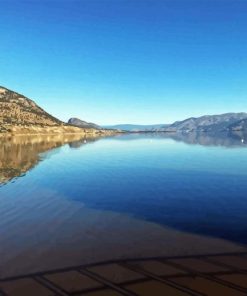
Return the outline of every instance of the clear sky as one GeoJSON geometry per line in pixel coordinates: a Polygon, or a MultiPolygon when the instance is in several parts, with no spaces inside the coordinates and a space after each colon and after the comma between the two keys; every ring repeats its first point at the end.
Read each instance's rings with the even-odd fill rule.
{"type": "Polygon", "coordinates": [[[230,112],[247,111],[247,0],[241,0],[49,0],[0,0],[0,85],[13,89],[33,99],[47,111],[61,119],[67,121],[71,116],[101,124],[130,123],[166,123],[192,116],[230,112]]]}

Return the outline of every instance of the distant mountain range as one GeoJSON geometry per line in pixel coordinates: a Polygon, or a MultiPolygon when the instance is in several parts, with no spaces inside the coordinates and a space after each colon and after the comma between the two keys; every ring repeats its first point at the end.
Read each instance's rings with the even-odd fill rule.
{"type": "Polygon", "coordinates": [[[192,117],[181,121],[177,121],[172,124],[141,125],[123,124],[108,126],[104,126],[107,128],[119,129],[131,132],[211,132],[232,131],[236,131],[247,130],[247,113],[225,113],[227,114],[215,115],[207,115],[196,118],[192,117]]]}
{"type": "Polygon", "coordinates": [[[119,124],[117,125],[112,125],[104,126],[104,128],[115,129],[124,130],[122,131],[137,132],[141,132],[152,131],[159,132],[157,131],[162,131],[170,125],[164,124],[144,125],[130,124],[119,124]]]}
{"type": "Polygon", "coordinates": [[[227,114],[215,115],[208,115],[196,118],[189,118],[185,120],[175,122],[165,129],[165,131],[172,132],[181,131],[192,132],[190,131],[209,132],[229,131],[232,130],[243,130],[246,128],[247,118],[247,113],[225,113],[227,114]]]}
{"type": "Polygon", "coordinates": [[[4,87],[0,87],[0,133],[24,134],[61,133],[108,134],[116,133],[121,131],[134,132],[210,132],[233,131],[247,131],[247,113],[229,113],[218,115],[207,115],[196,118],[194,117],[189,118],[182,121],[177,121],[172,124],[136,125],[138,124],[126,124],[110,125],[102,127],[94,123],[87,122],[77,118],[72,118],[66,123],[63,122],[51,115],[38,106],[35,102],[22,95],[12,91],[4,87]]]}

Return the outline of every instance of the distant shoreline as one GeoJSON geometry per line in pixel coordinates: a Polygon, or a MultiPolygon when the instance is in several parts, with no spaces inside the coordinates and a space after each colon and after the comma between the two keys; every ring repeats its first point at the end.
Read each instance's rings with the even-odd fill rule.
{"type": "Polygon", "coordinates": [[[14,126],[10,127],[10,129],[6,131],[0,132],[0,137],[7,136],[28,135],[79,135],[77,134],[84,136],[82,135],[88,136],[86,135],[93,136],[104,136],[117,134],[122,132],[115,130],[103,130],[87,129],[83,129],[78,127],[72,126],[65,125],[61,126],[44,127],[34,126],[28,127],[22,126],[24,127],[14,126]]]}

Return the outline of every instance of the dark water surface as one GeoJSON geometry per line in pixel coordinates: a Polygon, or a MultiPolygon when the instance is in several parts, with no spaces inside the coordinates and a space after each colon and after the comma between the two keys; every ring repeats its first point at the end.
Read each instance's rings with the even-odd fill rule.
{"type": "MultiPolygon", "coordinates": [[[[188,232],[225,239],[246,244],[247,240],[247,148],[244,135],[236,134],[228,135],[186,134],[152,135],[129,135],[98,139],[84,140],[64,140],[48,138],[37,140],[20,138],[5,140],[1,139],[0,162],[0,200],[7,197],[12,203],[19,202],[21,196],[37,195],[41,187],[50,192],[55,192],[59,196],[66,196],[67,201],[76,201],[91,209],[124,213],[141,221],[149,221],[188,232]]],[[[6,217],[6,225],[11,216],[11,211],[6,217]]]]}

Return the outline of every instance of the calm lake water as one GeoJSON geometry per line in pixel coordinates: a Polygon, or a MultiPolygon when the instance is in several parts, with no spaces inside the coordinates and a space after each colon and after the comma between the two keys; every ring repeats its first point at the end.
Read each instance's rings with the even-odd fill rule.
{"type": "MultiPolygon", "coordinates": [[[[247,140],[243,135],[202,135],[191,134],[179,135],[129,135],[98,139],[86,140],[82,139],[72,140],[25,138],[17,138],[6,140],[1,139],[0,164],[0,206],[0,213],[5,213],[0,231],[8,231],[8,220],[14,225],[16,213],[12,218],[10,214],[15,212],[15,205],[28,196],[37,196],[42,188],[49,192],[56,192],[57,196],[66,197],[67,202],[78,202],[86,208],[125,214],[141,221],[148,221],[192,233],[225,239],[246,244],[247,238],[247,146],[242,139],[247,140]],[[7,215],[5,209],[7,203],[13,204],[9,207],[7,215]]],[[[32,214],[26,218],[32,223],[32,214]]],[[[46,216],[39,218],[45,220],[46,216]]]]}

